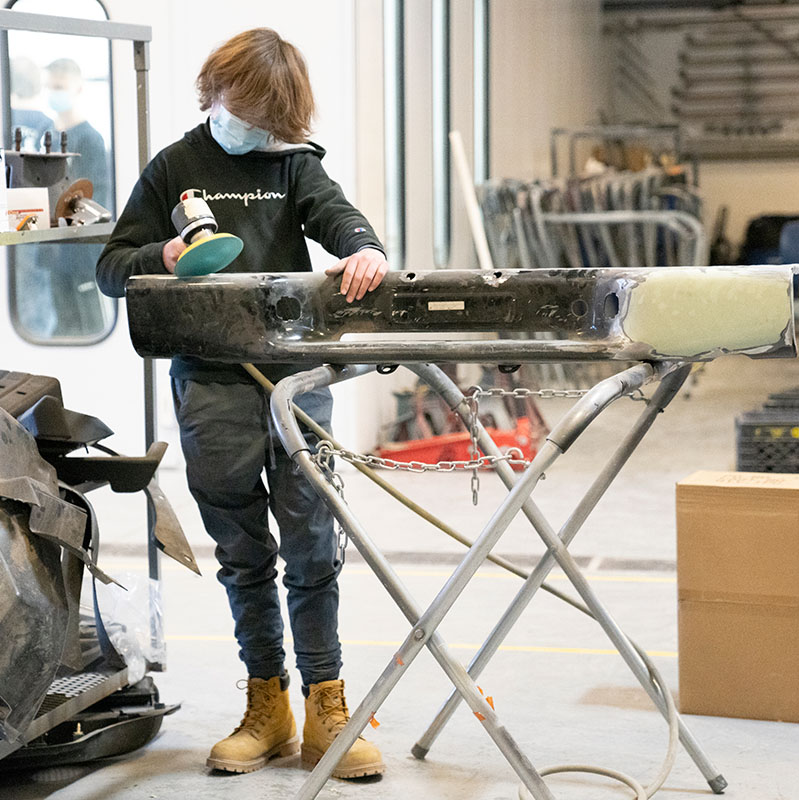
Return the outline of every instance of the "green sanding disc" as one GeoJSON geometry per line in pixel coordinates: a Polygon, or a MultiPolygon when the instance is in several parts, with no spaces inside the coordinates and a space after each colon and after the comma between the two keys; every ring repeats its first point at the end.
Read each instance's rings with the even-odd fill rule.
{"type": "Polygon", "coordinates": [[[220,233],[196,242],[185,249],[179,257],[175,269],[175,275],[180,277],[201,276],[217,272],[225,267],[235,259],[243,249],[243,242],[239,237],[225,233],[220,233]]]}

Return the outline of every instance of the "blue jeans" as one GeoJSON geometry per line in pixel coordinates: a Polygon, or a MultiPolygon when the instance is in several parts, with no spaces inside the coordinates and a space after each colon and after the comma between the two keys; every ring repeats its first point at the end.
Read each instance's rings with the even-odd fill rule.
{"type": "MultiPolygon", "coordinates": [[[[204,384],[189,380],[172,379],[172,391],[186,463],[189,488],[198,505],[206,530],[216,542],[215,555],[221,567],[216,575],[227,591],[241,657],[250,675],[267,679],[284,672],[283,625],[276,584],[278,552],[285,563],[284,582],[297,666],[305,685],[338,678],[342,662],[337,630],[338,592],[337,578],[340,570],[332,516],[306,479],[296,470],[272,429],[268,399],[257,384],[204,384]],[[268,527],[267,510],[271,510],[279,528],[280,547],[268,527]],[[268,487],[261,478],[265,467],[268,487]]],[[[324,428],[329,430],[333,400],[328,389],[302,395],[296,403],[324,428]]],[[[313,445],[317,438],[308,432],[305,438],[313,445]]]]}

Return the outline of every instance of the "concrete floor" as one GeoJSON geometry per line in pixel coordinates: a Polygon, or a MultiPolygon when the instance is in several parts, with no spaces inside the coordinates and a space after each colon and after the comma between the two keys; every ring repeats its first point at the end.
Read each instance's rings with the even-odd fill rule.
{"type": "MultiPolygon", "coordinates": [[[[698,469],[734,469],[736,413],[759,406],[770,392],[799,384],[799,361],[768,361],[728,358],[710,364],[691,387],[669,407],[571,546],[601,597],[623,628],[651,653],[675,695],[677,686],[674,482],[698,469]]],[[[163,589],[169,670],[156,678],[165,702],[183,702],[181,711],[165,719],[161,735],[145,749],[97,768],[51,769],[24,777],[0,777],[0,797],[12,800],[150,800],[156,798],[291,798],[306,777],[296,762],[279,763],[245,776],[210,775],[203,765],[209,746],[238,723],[245,699],[234,683],[242,676],[225,597],[215,579],[211,548],[177,469],[160,475],[199,558],[202,579],[164,559],[163,589]]],[[[479,681],[508,728],[537,767],[558,763],[589,763],[626,771],[645,782],[656,773],[666,748],[667,728],[596,624],[543,592],[535,599],[479,681]]],[[[510,800],[518,797],[518,780],[475,719],[461,708],[422,763],[408,752],[448,693],[448,681],[432,658],[424,651],[377,714],[381,727],[367,733],[383,750],[388,769],[381,781],[328,782],[320,798],[450,798],[460,800],[510,800]]],[[[797,800],[799,725],[690,715],[685,720],[730,784],[725,796],[737,800],[797,800]]],[[[462,548],[375,491],[355,472],[344,470],[348,501],[420,603],[429,603],[451,571],[462,548]]],[[[349,701],[354,707],[389,661],[409,626],[352,548],[342,577],[341,630],[349,701]]],[[[624,423],[638,407],[621,400],[552,470],[534,496],[553,523],[560,524],[595,473],[624,423]]],[[[483,475],[480,504],[473,509],[466,475],[383,474],[467,536],[476,537],[505,492],[495,477],[483,475]]],[[[490,565],[479,572],[440,629],[457,656],[467,662],[516,591],[520,580],[490,565]]],[[[144,575],[138,498],[114,498],[99,491],[95,499],[104,535],[103,567],[124,582],[144,575]]],[[[596,800],[631,797],[631,791],[601,778],[556,775],[546,780],[559,800],[596,800]]],[[[711,795],[708,786],[683,750],[659,797],[669,800],[711,795]]],[[[518,518],[502,539],[496,551],[527,566],[544,550],[526,523],[518,518]]],[[[302,703],[295,671],[292,692],[298,723],[302,725],[302,703]]],[[[565,407],[564,401],[553,401],[543,409],[551,423],[565,407]]],[[[551,583],[567,589],[565,577],[555,572],[551,583]]]]}

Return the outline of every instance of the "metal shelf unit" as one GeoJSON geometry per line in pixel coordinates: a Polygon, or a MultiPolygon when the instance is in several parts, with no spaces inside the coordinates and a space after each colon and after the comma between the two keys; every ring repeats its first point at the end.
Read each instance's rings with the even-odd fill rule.
{"type": "Polygon", "coordinates": [[[53,227],[46,229],[37,229],[22,231],[0,232],[0,246],[7,246],[28,244],[59,243],[77,242],[82,243],[103,243],[107,241],[114,227],[114,222],[70,227],[53,227]]]}

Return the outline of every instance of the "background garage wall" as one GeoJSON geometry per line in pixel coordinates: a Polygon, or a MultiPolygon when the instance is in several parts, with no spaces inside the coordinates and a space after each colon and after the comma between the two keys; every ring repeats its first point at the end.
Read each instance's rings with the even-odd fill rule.
{"type": "MultiPolygon", "coordinates": [[[[710,233],[720,205],[728,207],[727,236],[737,248],[743,240],[747,222],[754,217],[771,213],[799,213],[799,158],[701,160],[699,181],[704,201],[704,222],[710,233]]],[[[672,87],[678,85],[679,53],[692,27],[677,29],[642,29],[630,35],[629,40],[635,49],[633,58],[639,62],[639,78],[662,108],[662,116],[648,118],[645,109],[633,102],[620,84],[609,77],[611,118],[621,120],[643,120],[659,123],[669,123],[675,120],[669,112],[674,102],[672,87]]],[[[612,59],[620,45],[612,33],[606,35],[608,59],[612,59]]]]}

